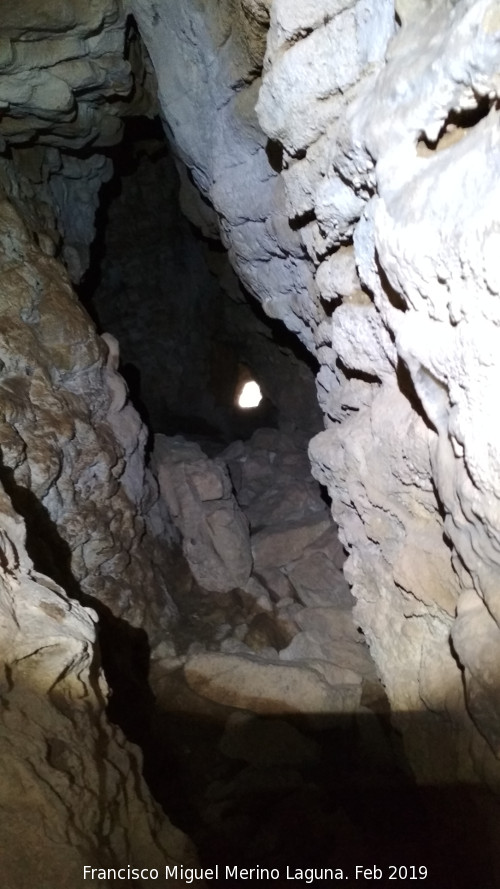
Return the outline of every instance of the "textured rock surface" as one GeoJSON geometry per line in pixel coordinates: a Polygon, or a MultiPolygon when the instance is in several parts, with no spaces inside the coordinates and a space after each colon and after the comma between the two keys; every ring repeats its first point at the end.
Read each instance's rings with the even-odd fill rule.
{"type": "MultiPolygon", "coordinates": [[[[177,152],[212,209],[203,205],[183,173],[183,206],[206,233],[220,232],[238,275],[271,317],[283,319],[321,363],[317,385],[326,428],[310,446],[315,475],[330,489],[333,513],[350,556],[345,569],[357,602],[356,613],[386,686],[414,768],[422,781],[499,781],[499,462],[496,428],[498,380],[498,118],[500,21],[494,0],[397,4],[397,19],[390,0],[225,2],[215,5],[176,0],[157,8],[148,0],[130,1],[155,68],[163,117],[177,152]]],[[[75,281],[85,269],[98,187],[110,173],[106,159],[89,149],[118,139],[123,97],[131,91],[130,66],[123,62],[125,18],[115,3],[71,4],[44,19],[32,3],[17,5],[5,16],[1,80],[6,108],[0,126],[6,146],[0,165],[0,178],[11,203],[2,205],[0,240],[2,244],[2,478],[17,510],[33,517],[27,543],[37,568],[63,582],[70,580],[129,620],[155,630],[173,610],[158,572],[153,537],[168,537],[168,527],[141,461],[144,436],[136,415],[127,408],[113,341],[99,343],[52,257],[60,251],[75,281]],[[151,591],[147,608],[133,596],[138,588],[151,591]]],[[[305,585],[303,566],[267,566],[284,616],[294,577],[304,601],[319,588],[305,585]]],[[[309,638],[290,643],[318,659],[324,645],[307,626],[309,638]]],[[[254,598],[274,588],[265,571],[251,586],[254,598]]],[[[317,540],[308,537],[303,555],[317,540]]]]}
{"type": "Polygon", "coordinates": [[[195,579],[205,589],[220,592],[227,591],[235,587],[244,587],[249,578],[252,566],[252,558],[247,521],[239,509],[232,493],[229,476],[222,462],[209,460],[196,443],[189,443],[181,438],[170,438],[157,434],[155,441],[154,464],[162,496],[174,521],[182,536],[183,551],[195,579]]]}
{"type": "MultiPolygon", "coordinates": [[[[151,799],[141,776],[141,761],[137,750],[127,743],[119,729],[110,726],[104,714],[108,689],[100,672],[95,643],[97,614],[68,598],[64,590],[50,578],[34,570],[25,548],[26,529],[21,518],[15,513],[4,490],[0,490],[0,504],[2,509],[0,599],[1,702],[0,731],[0,838],[2,882],[8,889],[27,889],[35,883],[43,889],[53,886],[73,887],[82,883],[84,866],[102,868],[127,866],[162,869],[166,863],[194,863],[193,851],[184,834],[172,827],[151,799]]],[[[114,880],[88,880],[90,886],[112,886],[114,880]]]]}
{"type": "Polygon", "coordinates": [[[128,399],[125,384],[116,371],[118,360],[117,344],[110,338],[101,340],[73,294],[59,262],[42,254],[12,206],[4,198],[0,206],[0,267],[2,278],[1,322],[0,437],[2,464],[0,475],[17,511],[27,518],[27,547],[37,569],[51,576],[73,596],[89,596],[108,607],[116,616],[156,633],[166,629],[175,612],[163,578],[169,545],[176,533],[159,504],[157,484],[144,463],[146,431],[128,399]],[[138,598],[133,591],[148,590],[147,598],[138,598]]]}
{"type": "MultiPolygon", "coordinates": [[[[177,788],[173,812],[194,811],[195,836],[202,852],[211,856],[215,847],[223,858],[278,864],[293,860],[329,861],[329,852],[357,862],[371,847],[379,862],[388,843],[390,861],[398,849],[425,857],[434,877],[460,889],[484,871],[483,885],[488,885],[489,859],[483,812],[468,818],[473,802],[465,791],[451,790],[451,810],[446,788],[417,791],[402,764],[399,739],[388,725],[389,708],[362,633],[353,619],[352,599],[340,569],[344,556],[332,525],[303,549],[311,524],[320,525],[326,510],[316,484],[297,470],[306,451],[277,430],[262,429],[248,443],[235,442],[218,460],[228,459],[241,509],[249,514],[254,538],[266,532],[266,514],[271,538],[278,528],[289,541],[287,559],[281,567],[267,565],[252,576],[244,588],[212,595],[187,583],[179,602],[180,618],[173,646],[159,645],[153,653],[150,678],[159,709],[161,731],[156,742],[155,772],[161,776],[173,756],[177,788]],[[297,503],[292,519],[266,506],[269,488],[271,502],[297,503]],[[450,836],[451,853],[443,845],[443,836],[450,836]],[[303,528],[299,534],[301,508],[303,528]]],[[[409,727],[418,744],[433,729],[414,717],[409,727]]],[[[214,491],[213,473],[207,460],[197,488],[214,491]]],[[[441,754],[442,735],[435,740],[441,754]]]]}
{"type": "Polygon", "coordinates": [[[10,198],[20,209],[30,230],[34,232],[44,251],[51,255],[60,252],[74,282],[79,281],[89,262],[89,247],[95,234],[94,221],[100,187],[112,174],[112,165],[102,150],[120,141],[123,131],[123,117],[129,114],[151,113],[154,102],[146,85],[149,81],[148,64],[143,58],[134,28],[126,19],[123,7],[115,0],[85,4],[78,0],[43,8],[29,0],[24,0],[11,10],[2,9],[2,41],[0,53],[0,179],[10,198]]]}
{"type": "MultiPolygon", "coordinates": [[[[331,174],[350,174],[356,191],[367,194],[374,185],[379,193],[370,200],[354,232],[355,259],[361,280],[373,296],[373,308],[345,304],[333,314],[333,343],[348,380],[340,380],[340,400],[353,383],[349,376],[373,374],[374,382],[362,382],[348,406],[357,412],[316,439],[311,449],[318,473],[330,485],[343,537],[353,551],[345,570],[358,602],[356,614],[367,635],[396,711],[419,710],[423,704],[435,713],[453,713],[454,732],[470,735],[475,769],[497,774],[493,700],[486,688],[491,671],[480,667],[484,647],[499,650],[491,635],[495,606],[488,596],[486,576],[495,570],[483,554],[484,540],[495,536],[492,445],[487,392],[492,384],[486,354],[495,335],[495,310],[490,309],[495,283],[486,284],[485,260],[499,218],[492,206],[492,141],[499,137],[495,109],[483,120],[496,87],[499,36],[491,3],[458,3],[452,11],[441,3],[428,20],[403,28],[391,44],[386,65],[373,86],[367,84],[353,104],[329,156],[331,174]],[[462,609],[469,611],[474,587],[478,597],[467,645],[462,609]],[[468,710],[490,751],[467,722],[462,700],[462,673],[465,679],[468,710]],[[471,707],[470,698],[489,696],[490,707],[471,707]],[[408,66],[409,46],[420,60],[417,71],[408,66]],[[462,643],[452,642],[463,670],[458,669],[448,643],[458,635],[462,643]],[[480,608],[484,608],[484,631],[477,631],[480,608]],[[341,505],[350,499],[356,506],[356,516],[341,505]],[[481,693],[471,676],[483,673],[481,693]],[[353,329],[362,335],[353,349],[353,329]],[[488,728],[480,720],[486,708],[488,728]],[[474,317],[466,307],[472,298],[474,317]],[[428,45],[430,31],[438,37],[428,45]]],[[[417,751],[409,745],[423,775],[432,773],[432,752],[417,751]]],[[[471,768],[459,755],[459,775],[471,768]]],[[[449,749],[461,749],[454,736],[449,749]]],[[[452,760],[450,775],[458,768],[452,760]]]]}
{"type": "Polygon", "coordinates": [[[234,267],[270,315],[283,318],[319,359],[318,394],[328,426],[310,448],[316,475],[328,486],[341,536],[350,553],[346,571],[357,600],[357,618],[364,629],[403,729],[414,712],[427,713],[428,733],[405,741],[421,779],[443,778],[484,776],[498,782],[494,659],[483,665],[486,638],[497,652],[498,602],[496,454],[494,425],[496,380],[497,219],[496,167],[499,24],[495,4],[486,0],[435,3],[421,16],[415,4],[400,4],[398,26],[391,3],[272,2],[263,81],[256,106],[262,127],[275,143],[267,145],[253,115],[259,87],[249,61],[259,41],[240,39],[229,5],[220,5],[216,16],[192,3],[173,3],[155,20],[145,0],[131,3],[158,74],[160,104],[178,149],[204,194],[213,202],[234,267]],[[435,730],[451,756],[435,760],[435,730]],[[189,91],[180,81],[189,63],[189,91]]]}
{"type": "MultiPolygon", "coordinates": [[[[248,438],[255,428],[274,424],[306,430],[310,437],[322,428],[321,415],[316,401],[314,372],[299,352],[299,345],[283,326],[268,322],[257,301],[247,299],[221,248],[217,230],[208,232],[209,240],[198,238],[179,207],[179,175],[159,123],[140,118],[126,127],[124,141],[111,156],[115,160],[115,176],[99,218],[107,222],[96,246],[89,284],[99,281],[96,292],[84,286],[91,310],[101,328],[114,334],[120,343],[121,357],[134,400],[139,396],[154,431],[168,434],[196,434],[221,440],[221,447],[239,437],[248,438]],[[264,398],[258,410],[244,412],[235,404],[243,374],[248,373],[259,381],[264,398]]],[[[182,163],[177,163],[181,176],[188,177],[182,163]]]]}
{"type": "Polygon", "coordinates": [[[200,7],[197,2],[178,0],[155,12],[148,0],[134,0],[131,7],[152,60],[158,80],[158,95],[162,113],[174,140],[175,150],[190,169],[195,182],[217,211],[221,236],[241,280],[262,303],[270,317],[287,317],[287,325],[313,348],[311,325],[317,323],[319,309],[312,297],[314,286],[312,270],[304,257],[299,238],[289,227],[283,187],[266,154],[267,139],[258,124],[255,109],[258,94],[267,20],[267,3],[225,2],[216,7],[200,7]]]}
{"type": "Polygon", "coordinates": [[[161,645],[154,653],[153,686],[161,705],[170,708],[171,685],[168,676],[182,665],[185,684],[200,698],[231,708],[262,714],[293,713],[315,715],[368,713],[361,701],[368,684],[377,688],[380,701],[384,696],[366,645],[352,618],[353,601],[342,573],[344,555],[316,482],[305,471],[306,449],[278,430],[260,429],[246,442],[234,442],[215,462],[206,458],[198,445],[176,438],[156,437],[155,458],[161,491],[183,536],[183,549],[200,589],[194,587],[178,600],[181,618],[174,659],[161,645]],[[220,512],[231,519],[218,526],[211,519],[220,512]],[[188,632],[187,652],[183,652],[183,622],[188,632]],[[229,496],[231,486],[224,459],[228,464],[234,486],[234,496],[229,496]],[[207,595],[207,589],[227,595],[207,595]]]}
{"type": "Polygon", "coordinates": [[[314,714],[351,713],[359,706],[361,689],[355,675],[346,673],[338,678],[335,688],[326,683],[321,675],[309,666],[290,664],[277,665],[228,654],[200,654],[189,657],[184,670],[188,685],[199,694],[219,703],[243,708],[259,714],[307,713],[314,714]]]}

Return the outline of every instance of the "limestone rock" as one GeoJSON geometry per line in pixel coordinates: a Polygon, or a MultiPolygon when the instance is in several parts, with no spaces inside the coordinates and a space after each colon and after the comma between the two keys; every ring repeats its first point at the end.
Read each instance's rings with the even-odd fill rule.
{"type": "MultiPolygon", "coordinates": [[[[283,143],[291,154],[308,147],[322,134],[330,121],[341,114],[344,103],[343,95],[361,78],[364,68],[381,60],[394,27],[392,3],[334,3],[324,4],[321,12],[311,4],[292,14],[283,2],[272,6],[276,18],[271,22],[270,57],[257,108],[262,127],[269,135],[283,143]],[[303,39],[293,41],[286,51],[274,57],[273,36],[281,33],[281,16],[286,20],[297,17],[293,27],[303,39]],[[315,58],[314,66],[309,66],[307,77],[297,76],[297,72],[308,68],[309,58],[315,58]],[[302,27],[297,26],[302,18],[302,27]]],[[[290,21],[283,28],[290,29],[290,21]]],[[[301,5],[293,2],[292,7],[301,5]]]]}
{"type": "MultiPolygon", "coordinates": [[[[349,554],[345,570],[357,602],[355,611],[383,679],[418,777],[435,781],[436,736],[446,737],[441,773],[474,781],[479,772],[498,785],[498,708],[493,691],[500,620],[499,580],[498,329],[498,172],[499,20],[496,0],[396,3],[367,0],[318,0],[201,4],[194,0],[174,0],[154,10],[149,0],[133,0],[130,4],[156,70],[160,105],[177,153],[213,210],[203,221],[211,233],[217,217],[221,238],[242,281],[271,318],[282,319],[319,361],[318,394],[327,427],[310,445],[315,474],[329,489],[334,517],[349,554]],[[425,730],[415,740],[407,713],[424,713],[425,730]]],[[[145,528],[161,528],[161,508],[132,501],[142,485],[141,433],[128,414],[121,428],[122,444],[117,448],[108,408],[118,431],[120,388],[100,344],[55,271],[61,233],[73,240],[63,248],[74,275],[82,273],[95,197],[107,165],[81,158],[63,163],[60,149],[115,141],[120,129],[116,113],[133,82],[122,54],[124,11],[110,1],[86,6],[74,0],[43,15],[32,3],[12,5],[6,14],[0,52],[6,109],[0,131],[10,153],[0,163],[3,186],[27,220],[22,236],[13,210],[3,210],[2,421],[2,459],[19,495],[31,490],[68,546],[51,553],[89,592],[135,620],[147,620],[132,591],[152,588],[161,613],[169,608],[167,593],[137,551],[145,528]],[[80,232],[75,207],[85,191],[71,179],[87,175],[91,188],[80,232]]],[[[254,501],[251,520],[257,547],[265,551],[264,510],[254,501]]],[[[278,525],[286,523],[276,490],[266,502],[278,525]]],[[[154,483],[149,477],[145,502],[155,501],[154,483]]],[[[287,509],[303,495],[294,487],[287,509]]],[[[255,497],[247,484],[245,506],[255,497]]]]}
{"type": "Polygon", "coordinates": [[[183,670],[189,687],[199,695],[221,704],[242,709],[247,709],[259,714],[280,714],[287,713],[320,714],[352,712],[359,702],[360,694],[359,687],[349,682],[331,687],[317,671],[303,665],[271,663],[253,658],[226,654],[199,654],[189,657],[183,670]]]}
{"type": "Polygon", "coordinates": [[[256,570],[268,568],[274,566],[283,566],[299,557],[310,543],[320,537],[331,525],[329,517],[320,513],[316,516],[312,515],[302,520],[269,526],[252,536],[252,552],[256,570]]]}
{"type": "Polygon", "coordinates": [[[303,558],[296,561],[287,569],[287,575],[295,590],[300,601],[307,606],[340,604],[344,603],[348,606],[353,603],[349,588],[342,571],[333,565],[325,554],[320,551],[310,554],[304,554],[303,558]]]}
{"type": "Polygon", "coordinates": [[[90,4],[73,0],[65,4],[58,3],[51,12],[41,13],[34,2],[26,2],[18,6],[15,13],[3,16],[4,51],[1,72],[3,104],[4,111],[0,131],[10,143],[27,143],[37,134],[46,134],[47,121],[51,121],[51,140],[66,146],[73,139],[78,148],[97,140],[102,146],[119,138],[120,124],[117,119],[120,109],[110,102],[102,103],[102,96],[111,99],[126,98],[132,90],[133,82],[129,63],[123,58],[124,42],[124,12],[113,0],[90,4]]]}
{"type": "Polygon", "coordinates": [[[2,42],[0,50],[0,77],[2,101],[2,115],[0,123],[0,179],[8,195],[32,229],[41,246],[52,256],[60,251],[73,282],[79,282],[89,265],[89,249],[95,234],[95,216],[101,187],[112,176],[111,163],[102,148],[118,143],[123,135],[123,115],[151,113],[154,102],[144,86],[151,76],[148,63],[142,53],[136,32],[131,22],[127,25],[124,9],[114,0],[85,4],[77,0],[56,4],[51,11],[40,12],[36,4],[28,1],[18,5],[16,14],[2,14],[2,42]]]}
{"type": "MultiPolygon", "coordinates": [[[[184,835],[171,825],[152,800],[142,778],[140,754],[105,717],[108,690],[97,664],[95,613],[68,598],[64,590],[46,576],[35,571],[25,550],[26,528],[2,489],[0,493],[2,572],[0,578],[0,644],[3,681],[0,726],[0,844],[2,851],[2,878],[6,886],[26,889],[36,883],[42,886],[57,885],[68,889],[83,881],[83,867],[123,867],[126,861],[138,867],[163,869],[165,862],[195,864],[194,851],[184,835]]],[[[88,879],[89,886],[111,885],[113,881],[88,879]]]]}
{"type": "Polygon", "coordinates": [[[155,440],[155,462],[161,493],[182,536],[183,552],[198,583],[207,590],[227,591],[236,587],[244,587],[249,578],[252,564],[248,526],[232,494],[229,477],[223,465],[206,457],[197,444],[187,442],[181,438],[169,438],[159,434],[155,440]]]}
{"type": "Polygon", "coordinates": [[[0,416],[0,445],[3,460],[0,476],[15,506],[27,521],[27,546],[37,570],[50,576],[74,596],[87,596],[134,624],[150,629],[153,637],[166,630],[176,612],[167,590],[164,570],[168,547],[174,539],[174,529],[159,507],[157,486],[144,461],[146,430],[127,399],[123,383],[116,372],[117,354],[110,355],[108,346],[98,337],[92,323],[75,298],[61,264],[41,252],[11,204],[4,198],[0,205],[0,265],[3,283],[1,314],[0,355],[2,362],[0,416]],[[142,602],[133,592],[138,589],[149,590],[142,602]]]}
{"type": "MultiPolygon", "coordinates": [[[[271,224],[274,206],[282,207],[281,199],[272,187],[277,175],[266,154],[266,138],[259,126],[255,112],[267,23],[262,16],[261,4],[234,5],[226,0],[218,7],[201,8],[193,1],[175,0],[153,14],[148,0],[133,0],[131,8],[157,73],[160,105],[172,131],[176,152],[191,170],[195,183],[219,214],[221,237],[244,285],[264,303],[270,317],[280,318],[290,314],[290,291],[297,306],[289,323],[305,342],[312,344],[311,328],[302,318],[303,295],[312,284],[312,273],[301,255],[291,256],[281,251],[277,236],[278,227],[271,224]],[[164,58],[169,58],[168,71],[164,66],[164,58]],[[189,70],[189,86],[184,80],[189,70]],[[180,94],[184,96],[182,104],[177,100],[180,94]],[[240,15],[247,23],[241,27],[240,15]]],[[[310,304],[306,309],[317,321],[318,309],[310,304]]]]}

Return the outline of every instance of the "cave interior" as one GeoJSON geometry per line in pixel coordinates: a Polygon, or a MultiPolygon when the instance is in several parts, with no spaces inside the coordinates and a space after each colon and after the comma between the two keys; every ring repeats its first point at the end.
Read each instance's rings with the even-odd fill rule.
{"type": "MultiPolygon", "coordinates": [[[[174,39],[164,77],[155,55],[159,30],[176,31],[175,13],[143,0],[107,12],[79,27],[76,0],[63,13],[39,21],[27,2],[5,25],[16,51],[5,57],[20,80],[0,119],[0,310],[0,476],[2,505],[0,611],[9,641],[0,695],[13,780],[0,776],[11,808],[21,786],[30,789],[4,840],[6,889],[28,889],[39,856],[43,889],[53,889],[53,875],[37,841],[27,863],[18,864],[20,825],[39,804],[44,829],[53,831],[66,874],[60,889],[73,885],[81,859],[96,864],[155,860],[196,863],[205,871],[229,865],[275,885],[319,886],[349,878],[388,887],[418,880],[435,889],[495,889],[499,853],[492,848],[499,799],[492,793],[497,755],[492,646],[469,640],[496,640],[495,608],[484,594],[479,618],[474,574],[459,549],[490,566],[466,523],[489,521],[490,512],[466,500],[477,481],[472,460],[456,500],[444,472],[465,454],[460,424],[447,428],[459,399],[439,360],[423,362],[408,333],[421,291],[404,285],[414,246],[387,223],[414,184],[390,166],[396,153],[380,124],[388,107],[414,93],[380,83],[367,112],[354,81],[324,90],[316,74],[289,74],[286,59],[300,52],[328,32],[340,13],[281,0],[211,4],[188,3],[191,27],[178,25],[189,89],[178,106],[169,100],[169,83],[176,85],[174,39]],[[72,27],[78,32],[44,113],[36,111],[37,89],[23,79],[72,27]],[[220,120],[219,142],[202,144],[208,122],[196,118],[199,78],[217,100],[206,116],[220,120]],[[82,75],[75,47],[90,40],[91,65],[82,75]],[[238,402],[246,385],[259,386],[259,403],[248,407],[238,402]],[[373,138],[362,145],[351,104],[373,138]],[[28,739],[17,763],[9,737],[28,739]],[[399,448],[404,454],[392,477],[385,471],[399,448]],[[287,95],[298,89],[298,110],[287,111],[287,95]],[[389,257],[387,243],[401,247],[402,264],[389,257]],[[47,785],[50,803],[39,803],[36,788],[47,785]],[[80,852],[70,871],[67,847],[80,852]],[[77,99],[64,98],[64,76],[77,99]],[[236,20],[225,30],[226,5],[236,20]],[[171,824],[189,839],[187,852],[171,824]],[[178,838],[159,841],[162,829],[178,838]]],[[[415,178],[434,170],[445,179],[448,154],[489,135],[499,102],[472,89],[468,107],[447,109],[440,126],[414,125],[403,158],[415,178]]],[[[414,9],[437,4],[384,3],[369,19],[371,52],[358,82],[366,85],[382,63],[397,68],[408,28],[426,43],[414,9]]],[[[431,320],[453,328],[448,344],[467,311],[432,304],[436,289],[426,295],[431,320]]],[[[410,194],[417,210],[433,192],[431,178],[410,194]]],[[[467,1],[445,5],[452,23],[467,1]]],[[[39,95],[52,62],[42,62],[39,95]]]]}
{"type": "MultiPolygon", "coordinates": [[[[298,869],[315,885],[338,867],[373,861],[390,867],[401,859],[406,876],[418,874],[418,861],[432,871],[436,885],[463,886],[479,872],[489,875],[480,850],[481,818],[472,833],[469,819],[457,819],[457,808],[464,804],[462,787],[417,787],[398,732],[391,723],[389,702],[373,668],[363,678],[360,708],[351,714],[288,712],[287,704],[266,710],[197,699],[177,668],[165,670],[159,661],[151,661],[147,635],[102,611],[100,638],[105,675],[112,691],[107,714],[143,752],[145,777],[152,792],[172,820],[194,839],[204,868],[236,861],[241,868],[264,867],[280,874],[298,869]],[[151,691],[150,669],[158,682],[161,694],[151,691]],[[444,823],[455,825],[453,833],[443,837],[444,823]]],[[[323,426],[315,395],[316,361],[281,322],[270,319],[233,273],[220,240],[205,237],[181,214],[177,169],[159,118],[128,119],[122,141],[110,151],[115,175],[102,187],[89,268],[76,292],[100,332],[110,332],[120,343],[120,372],[127,383],[128,395],[148,429],[148,454],[157,434],[196,444],[208,458],[225,460],[240,509],[250,506],[237,460],[256,461],[253,500],[265,499],[274,483],[280,499],[279,520],[300,525],[311,508],[325,517],[330,503],[326,489],[309,477],[307,443],[323,426]],[[238,406],[238,395],[245,381],[257,380],[264,397],[259,406],[245,410],[238,406]],[[293,507],[298,487],[307,486],[311,503],[293,507]],[[263,452],[271,465],[261,481],[263,452]]],[[[295,591],[271,553],[263,575],[254,574],[258,584],[263,584],[273,608],[240,590],[210,592],[195,580],[178,544],[171,551],[166,575],[179,614],[173,634],[175,653],[242,650],[275,661],[294,639],[296,614],[302,604],[323,605],[321,595],[310,600],[295,591]]],[[[339,569],[345,555],[332,521],[313,554],[319,559],[333,547],[339,569]]],[[[350,612],[352,600],[341,578],[339,591],[328,589],[329,575],[325,572],[323,596],[350,612]]],[[[367,654],[361,628],[350,618],[346,639],[367,654]]],[[[299,650],[284,661],[314,668],[316,653],[299,650]]],[[[251,532],[261,530],[261,509],[247,514],[251,532]]]]}

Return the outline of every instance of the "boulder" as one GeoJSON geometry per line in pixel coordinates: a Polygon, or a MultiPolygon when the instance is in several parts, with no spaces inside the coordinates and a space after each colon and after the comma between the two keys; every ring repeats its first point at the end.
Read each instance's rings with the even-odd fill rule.
{"type": "Polygon", "coordinates": [[[293,713],[310,714],[349,713],[356,709],[359,703],[360,693],[357,685],[350,683],[341,684],[334,687],[329,685],[318,672],[304,665],[272,663],[254,658],[228,654],[198,653],[188,658],[184,668],[185,677],[189,687],[199,695],[226,706],[252,710],[256,714],[276,714],[293,713]]]}
{"type": "Polygon", "coordinates": [[[209,459],[196,443],[186,441],[182,438],[156,435],[153,461],[158,477],[161,494],[182,537],[183,551],[196,581],[205,589],[220,592],[228,591],[236,587],[244,587],[250,577],[252,562],[248,524],[232,493],[231,484],[227,470],[222,462],[209,459]]]}

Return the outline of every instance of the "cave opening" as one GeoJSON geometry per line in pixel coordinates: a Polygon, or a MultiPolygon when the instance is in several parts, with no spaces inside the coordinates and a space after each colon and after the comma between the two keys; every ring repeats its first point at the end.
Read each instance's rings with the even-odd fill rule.
{"type": "Polygon", "coordinates": [[[159,118],[131,117],[125,124],[123,140],[109,152],[115,175],[102,187],[89,269],[77,289],[80,298],[101,332],[110,332],[120,343],[120,370],[127,383],[132,401],[153,433],[180,434],[203,443],[212,453],[239,438],[248,439],[256,429],[264,427],[293,429],[305,441],[322,428],[314,390],[315,361],[281,323],[267,318],[256,300],[238,283],[216,232],[203,232],[186,219],[181,202],[193,200],[188,190],[184,195],[181,178],[193,183],[170,149],[159,118]],[[243,383],[256,382],[262,394],[257,404],[243,408],[237,400],[243,383]]]}

